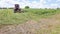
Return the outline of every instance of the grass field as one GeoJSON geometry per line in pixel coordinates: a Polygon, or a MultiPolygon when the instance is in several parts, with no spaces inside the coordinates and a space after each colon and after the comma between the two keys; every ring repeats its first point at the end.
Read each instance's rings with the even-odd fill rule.
{"type": "MultiPolygon", "coordinates": [[[[27,27],[26,31],[30,26],[32,30],[31,30],[31,33],[32,31],[35,32],[35,34],[60,34],[60,9],[24,9],[25,11],[24,13],[14,13],[13,9],[0,9],[0,28],[1,28],[1,24],[3,24],[4,25],[5,24],[5,25],[8,24],[9,25],[9,24],[13,24],[14,25],[14,24],[22,24],[23,23],[25,27],[27,27]],[[36,25],[36,28],[38,28],[38,26],[40,26],[40,28],[39,29],[37,29],[36,30],[34,29],[36,25]],[[36,21],[37,23],[33,22],[36,21]],[[34,21],[31,21],[31,20],[34,20],[34,21]],[[28,23],[30,24],[28,25],[28,23]],[[38,23],[39,25],[37,25],[38,23]],[[25,22],[28,22],[28,23],[25,22]],[[35,25],[33,26],[33,25],[35,25]],[[30,20],[30,21],[29,20],[30,20]],[[26,25],[27,25],[27,26],[26,25]],[[30,25],[31,25],[31,26],[30,25]]],[[[24,28],[22,27],[22,29],[24,28]]],[[[2,27],[4,27],[2,26],[2,27]]],[[[32,34],[34,34],[32,33],[32,34]]],[[[22,26],[23,26],[23,25],[22,26]]],[[[19,29],[19,28],[18,28],[19,29]]],[[[3,29],[2,29],[3,30],[3,29]]],[[[5,30],[5,29],[4,29],[5,30]]],[[[30,31],[30,30],[29,30],[30,31]]],[[[13,33],[14,34],[14,33],[13,33]]]]}
{"type": "Polygon", "coordinates": [[[50,16],[55,14],[60,12],[58,11],[60,10],[52,9],[23,9],[27,11],[23,13],[15,13],[14,14],[13,9],[0,9],[0,24],[17,24],[26,22],[26,21],[31,19],[39,21],[38,20],[41,18],[46,18],[50,17],[50,16]]]}

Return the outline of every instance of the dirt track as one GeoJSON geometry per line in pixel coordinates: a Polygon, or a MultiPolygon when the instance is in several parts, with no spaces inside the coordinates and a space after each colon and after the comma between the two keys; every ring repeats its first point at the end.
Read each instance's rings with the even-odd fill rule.
{"type": "Polygon", "coordinates": [[[0,28],[0,34],[52,34],[50,32],[55,28],[56,28],[57,25],[60,25],[60,19],[59,21],[60,16],[59,15],[55,15],[51,18],[44,18],[39,20],[39,22],[33,21],[35,20],[28,20],[26,23],[17,25],[8,25],[4,27],[0,28]]]}

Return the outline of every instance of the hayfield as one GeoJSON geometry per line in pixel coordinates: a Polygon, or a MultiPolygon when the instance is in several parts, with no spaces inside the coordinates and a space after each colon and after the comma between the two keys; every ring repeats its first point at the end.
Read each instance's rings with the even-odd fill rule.
{"type": "MultiPolygon", "coordinates": [[[[0,9],[0,33],[1,33],[1,31],[4,32],[4,34],[8,34],[9,33],[9,34],[60,34],[60,9],[24,9],[25,11],[24,13],[14,13],[13,9],[0,9]],[[11,29],[9,30],[9,28],[11,29]],[[7,31],[6,29],[8,29],[7,31]],[[13,30],[14,28],[15,30],[13,30]],[[20,30],[22,30],[20,31],[20,30]],[[6,31],[5,31],[6,30],[6,31]],[[15,31],[16,30],[16,31],[15,31]]],[[[3,33],[2,33],[3,34],[3,33]]]]}

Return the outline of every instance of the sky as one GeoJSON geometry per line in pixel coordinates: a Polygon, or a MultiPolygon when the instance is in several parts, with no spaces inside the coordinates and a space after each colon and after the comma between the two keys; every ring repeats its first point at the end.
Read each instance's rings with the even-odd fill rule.
{"type": "Polygon", "coordinates": [[[60,0],[0,0],[0,7],[8,7],[6,8],[10,7],[14,7],[14,4],[19,4],[21,8],[25,8],[23,7],[28,6],[32,8],[57,8],[58,7],[59,9],[60,5],[60,0]]]}

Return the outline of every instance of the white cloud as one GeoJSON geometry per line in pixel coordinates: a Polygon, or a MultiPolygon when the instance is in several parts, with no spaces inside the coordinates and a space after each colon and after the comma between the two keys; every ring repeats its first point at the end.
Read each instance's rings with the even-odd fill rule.
{"type": "Polygon", "coordinates": [[[60,1],[60,0],[56,0],[59,1],[60,1]]]}
{"type": "MultiPolygon", "coordinates": [[[[24,6],[29,6],[33,8],[47,8],[45,7],[49,8],[53,8],[58,6],[57,2],[56,4],[47,5],[46,2],[47,4],[46,0],[40,0],[39,2],[35,1],[30,2],[27,0],[0,0],[0,7],[14,7],[14,3],[15,5],[16,3],[20,5],[21,8],[24,8],[24,6]]],[[[59,1],[60,1],[60,0],[56,0],[59,1]]],[[[51,0],[49,0],[49,1],[50,1],[51,0]]]]}

